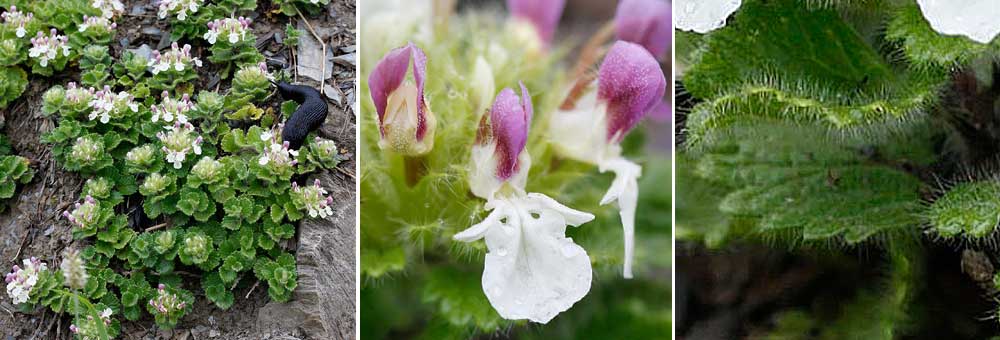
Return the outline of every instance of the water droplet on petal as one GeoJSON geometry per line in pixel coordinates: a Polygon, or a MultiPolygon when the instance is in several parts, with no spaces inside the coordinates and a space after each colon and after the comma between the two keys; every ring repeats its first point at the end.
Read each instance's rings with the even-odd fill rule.
{"type": "Polygon", "coordinates": [[[502,257],[507,255],[508,251],[506,247],[500,247],[497,251],[497,255],[502,257]]]}

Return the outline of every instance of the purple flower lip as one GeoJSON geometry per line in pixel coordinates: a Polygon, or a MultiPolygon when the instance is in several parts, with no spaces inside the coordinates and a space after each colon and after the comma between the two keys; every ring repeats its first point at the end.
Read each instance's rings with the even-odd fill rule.
{"type": "Polygon", "coordinates": [[[548,46],[552,39],[557,25],[565,6],[565,0],[507,0],[507,5],[512,17],[526,20],[534,25],[538,31],[544,43],[548,46]]]}
{"type": "Polygon", "coordinates": [[[652,54],[658,57],[664,55],[670,45],[672,33],[671,28],[671,7],[669,3],[663,0],[623,0],[618,4],[615,20],[615,25],[618,39],[639,44],[646,48],[652,54]]]}
{"type": "Polygon", "coordinates": [[[533,114],[533,108],[530,95],[527,89],[523,83],[519,83],[521,90],[520,98],[515,91],[509,88],[504,88],[497,96],[493,105],[488,114],[490,124],[487,124],[487,114],[482,117],[477,135],[477,144],[486,144],[489,140],[496,143],[495,153],[498,160],[497,164],[496,175],[500,180],[506,180],[512,177],[519,169],[520,165],[518,161],[520,154],[524,149],[527,141],[528,130],[533,114]]]}
{"type": "Polygon", "coordinates": [[[607,105],[608,124],[607,129],[607,139],[612,142],[619,142],[643,117],[647,113],[663,99],[666,87],[666,80],[657,61],[650,52],[638,44],[618,40],[612,47],[607,54],[598,72],[598,99],[607,105]]]}
{"type": "Polygon", "coordinates": [[[400,87],[406,76],[408,67],[412,58],[412,66],[413,76],[417,89],[417,117],[416,140],[421,142],[427,133],[426,105],[424,97],[424,93],[426,66],[426,56],[422,50],[411,42],[403,47],[397,48],[387,53],[378,63],[372,71],[368,80],[372,99],[376,107],[379,123],[380,136],[385,137],[384,119],[389,95],[400,87]]]}

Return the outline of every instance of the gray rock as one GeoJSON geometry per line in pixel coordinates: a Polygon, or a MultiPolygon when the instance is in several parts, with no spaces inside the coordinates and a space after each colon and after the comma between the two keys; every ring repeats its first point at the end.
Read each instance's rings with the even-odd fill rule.
{"type": "Polygon", "coordinates": [[[356,53],[350,53],[334,57],[333,61],[336,63],[346,67],[352,67],[352,68],[356,66],[356,53]]]}
{"type": "Polygon", "coordinates": [[[306,219],[299,225],[297,254],[298,286],[294,292],[292,301],[285,303],[270,302],[258,311],[257,330],[301,330],[309,339],[355,339],[355,291],[355,195],[353,187],[332,188],[328,185],[337,181],[333,174],[324,173],[317,176],[334,198],[334,214],[326,219],[306,219]]]}
{"type": "MultiPolygon", "coordinates": [[[[326,53],[326,60],[323,60],[324,53],[321,44],[308,31],[304,25],[300,24],[299,29],[304,33],[300,35],[298,50],[298,60],[297,71],[299,75],[305,76],[320,82],[331,77],[333,70],[333,55],[326,53]],[[325,63],[325,72],[322,70],[325,63]]],[[[322,38],[323,37],[322,29],[319,33],[322,38]]]]}
{"type": "Polygon", "coordinates": [[[146,26],[148,27],[144,27],[141,29],[141,33],[147,35],[158,36],[162,34],[162,32],[159,28],[151,26],[146,26]]]}
{"type": "Polygon", "coordinates": [[[135,49],[131,49],[127,50],[139,56],[149,59],[151,54],[152,49],[146,44],[144,44],[135,49]]]}

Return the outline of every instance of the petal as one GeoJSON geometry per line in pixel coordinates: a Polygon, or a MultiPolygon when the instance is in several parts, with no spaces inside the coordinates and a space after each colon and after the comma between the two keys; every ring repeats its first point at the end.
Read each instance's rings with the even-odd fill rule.
{"type": "Polygon", "coordinates": [[[994,0],[953,0],[949,1],[917,0],[923,14],[934,30],[942,34],[951,35],[963,35],[977,42],[985,44],[991,42],[1000,32],[1000,20],[996,20],[1000,15],[1000,8],[994,0]]]}
{"type": "Polygon", "coordinates": [[[508,179],[519,170],[518,158],[525,146],[532,113],[531,99],[522,82],[521,86],[522,94],[520,98],[513,90],[506,88],[498,94],[491,110],[491,118],[492,132],[497,144],[495,152],[498,158],[496,176],[502,180],[508,179]]]}
{"type": "Polygon", "coordinates": [[[547,44],[551,43],[554,33],[565,6],[565,0],[549,0],[545,1],[535,0],[507,0],[507,5],[512,17],[526,20],[533,24],[540,34],[543,41],[547,44]]]}
{"type": "Polygon", "coordinates": [[[566,217],[559,211],[548,208],[543,202],[531,197],[522,197],[509,200],[507,209],[497,209],[493,214],[501,215],[497,223],[490,225],[484,236],[489,250],[486,256],[482,281],[484,291],[491,304],[501,316],[507,319],[526,319],[545,324],[559,313],[568,309],[589,292],[592,279],[592,271],[589,257],[584,249],[565,236],[566,217]]]}
{"type": "Polygon", "coordinates": [[[622,0],[618,6],[615,18],[617,35],[618,39],[632,42],[642,45],[654,56],[663,56],[670,45],[671,32],[671,11],[670,4],[663,0],[622,0]]]}
{"type": "Polygon", "coordinates": [[[422,50],[412,43],[390,51],[378,63],[372,71],[368,79],[372,98],[376,108],[380,126],[380,132],[384,137],[385,131],[382,126],[389,94],[396,90],[405,78],[408,66],[413,59],[413,75],[417,90],[417,120],[416,137],[418,141],[422,141],[427,131],[426,110],[424,95],[424,76],[426,72],[426,56],[422,50]]]}
{"type": "Polygon", "coordinates": [[[742,5],[742,0],[676,0],[674,4],[680,11],[674,23],[677,29],[688,31],[694,31],[698,33],[705,33],[719,28],[725,25],[727,17],[737,10],[742,5]]]}
{"type": "Polygon", "coordinates": [[[610,188],[601,201],[602,205],[617,201],[624,234],[624,253],[623,276],[627,278],[632,278],[632,262],[634,251],[634,220],[637,203],[638,190],[637,179],[641,174],[641,167],[636,164],[622,158],[617,158],[605,162],[599,165],[599,171],[604,172],[609,170],[615,172],[615,177],[610,188]]]}
{"type": "Polygon", "coordinates": [[[483,56],[478,56],[475,63],[473,74],[471,81],[476,95],[474,98],[478,98],[477,106],[477,115],[487,109],[491,105],[490,101],[495,92],[495,82],[493,72],[490,65],[483,56]]]}
{"type": "Polygon", "coordinates": [[[666,87],[666,81],[658,62],[647,50],[636,44],[619,40],[613,46],[605,58],[600,68],[598,77],[598,98],[607,103],[607,140],[618,143],[639,121],[651,108],[662,100],[666,87]]]}

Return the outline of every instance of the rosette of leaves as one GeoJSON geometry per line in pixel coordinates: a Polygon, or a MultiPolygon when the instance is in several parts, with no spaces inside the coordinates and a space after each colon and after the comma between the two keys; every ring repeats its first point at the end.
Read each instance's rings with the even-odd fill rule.
{"type": "Polygon", "coordinates": [[[282,14],[293,17],[298,15],[300,11],[304,14],[314,15],[318,13],[330,3],[330,0],[278,0],[273,2],[280,10],[282,14]]]}
{"type": "MultiPolygon", "coordinates": [[[[271,91],[271,85],[266,73],[266,69],[261,68],[256,65],[248,64],[241,68],[234,74],[231,91],[226,98],[226,108],[230,110],[241,110],[248,105],[252,106],[251,102],[263,102],[271,91]]],[[[238,116],[242,118],[250,118],[255,120],[259,119],[263,111],[255,108],[256,110],[260,110],[261,114],[253,115],[236,115],[238,114],[226,115],[230,119],[240,119],[233,116],[238,116]]]]}
{"type": "MultiPolygon", "coordinates": [[[[144,80],[148,66],[148,59],[129,51],[125,51],[122,55],[112,66],[112,72],[116,80],[118,85],[129,88],[146,87],[144,80]]],[[[145,97],[132,93],[138,98],[145,97]]],[[[140,91],[132,91],[135,92],[142,92],[140,91]]]]}
{"type": "Polygon", "coordinates": [[[188,14],[185,20],[180,20],[175,16],[170,16],[169,19],[171,30],[171,41],[177,41],[184,39],[198,39],[202,37],[207,30],[207,23],[216,18],[228,16],[238,13],[249,12],[253,11],[257,8],[256,0],[219,0],[209,4],[206,0],[198,12],[188,14]]]}
{"type": "Polygon", "coordinates": [[[297,286],[297,276],[295,260],[290,254],[283,254],[275,259],[263,259],[254,266],[254,272],[258,279],[267,282],[269,295],[276,301],[283,302],[287,301],[291,298],[291,294],[297,286]]]}
{"type": "Polygon", "coordinates": [[[83,49],[80,60],[81,78],[81,83],[86,86],[100,88],[107,83],[112,72],[110,70],[112,64],[112,60],[110,56],[106,45],[89,45],[83,49]]]}
{"type": "Polygon", "coordinates": [[[25,71],[19,67],[13,66],[15,67],[0,67],[0,109],[5,108],[12,102],[20,97],[28,85],[27,75],[25,71]]]}
{"type": "Polygon", "coordinates": [[[171,214],[177,211],[177,198],[175,194],[177,190],[176,178],[169,174],[164,175],[158,172],[153,173],[146,177],[142,185],[139,185],[138,192],[144,196],[143,206],[144,212],[152,218],[156,218],[163,214],[171,214]]]}
{"type": "Polygon", "coordinates": [[[18,3],[18,8],[23,8],[35,14],[35,20],[46,24],[57,29],[62,32],[75,32],[84,15],[91,16],[98,16],[102,15],[101,11],[91,6],[91,0],[43,0],[34,2],[27,2],[23,4],[18,3]]]}
{"type": "MultiPolygon", "coordinates": [[[[34,172],[29,166],[28,160],[19,156],[5,155],[7,156],[0,156],[0,200],[6,200],[14,196],[18,184],[26,184],[32,180],[34,172]]],[[[4,211],[7,205],[0,205],[0,212],[4,211]]]]}
{"type": "Polygon", "coordinates": [[[173,329],[184,315],[188,313],[192,310],[195,299],[193,294],[189,291],[170,285],[164,285],[164,289],[156,291],[150,301],[154,301],[162,296],[166,296],[173,303],[182,304],[183,307],[169,309],[165,312],[159,311],[152,303],[146,304],[147,311],[154,316],[155,320],[157,326],[164,329],[173,329]]]}

